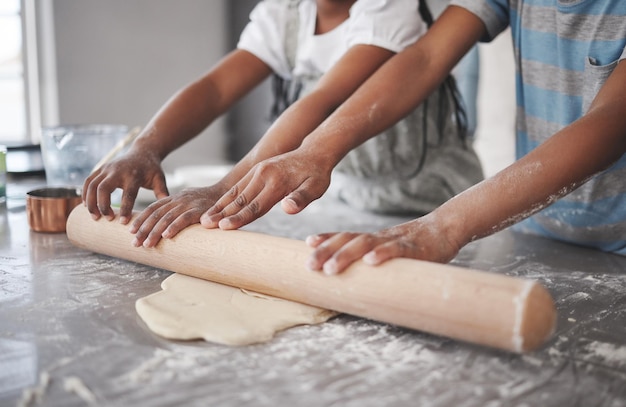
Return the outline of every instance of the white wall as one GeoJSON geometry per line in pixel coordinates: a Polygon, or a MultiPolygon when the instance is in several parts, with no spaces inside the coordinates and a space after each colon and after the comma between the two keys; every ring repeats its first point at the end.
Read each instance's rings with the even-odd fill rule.
{"type": "MultiPolygon", "coordinates": [[[[479,43],[478,47],[479,65],[478,86],[476,100],[476,111],[475,149],[481,160],[486,178],[490,177],[514,161],[515,139],[515,116],[516,110],[515,87],[515,68],[510,30],[506,30],[490,43],[479,43]]],[[[429,0],[428,4],[434,16],[438,16],[448,4],[450,0],[429,0]]],[[[471,77],[464,80],[472,80],[471,77]]]]}
{"type": "Polygon", "coordinates": [[[510,32],[506,30],[491,42],[479,45],[479,58],[480,62],[477,110],[477,123],[475,148],[481,160],[485,174],[488,178],[514,161],[515,153],[515,114],[516,110],[515,87],[515,66],[510,32]]]}
{"type": "MultiPolygon", "coordinates": [[[[58,83],[59,123],[48,124],[91,123],[118,123],[144,126],[151,117],[174,92],[206,71],[226,52],[229,43],[227,34],[226,1],[222,0],[54,0],[54,28],[56,43],[56,67],[58,83]]],[[[219,120],[195,140],[169,156],[163,165],[167,170],[178,166],[220,161],[224,157],[225,133],[223,120],[219,120]]]]}

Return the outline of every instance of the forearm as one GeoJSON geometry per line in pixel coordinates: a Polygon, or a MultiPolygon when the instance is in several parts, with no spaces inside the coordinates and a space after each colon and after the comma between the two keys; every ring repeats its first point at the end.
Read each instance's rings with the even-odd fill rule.
{"type": "Polygon", "coordinates": [[[322,95],[311,95],[294,103],[276,120],[266,133],[248,153],[237,163],[229,174],[221,182],[227,188],[232,187],[257,164],[269,158],[277,156],[296,149],[301,145],[302,141],[329,113],[320,108],[326,104],[322,100],[322,95]]]}
{"type": "Polygon", "coordinates": [[[174,95],[154,116],[136,142],[137,147],[154,153],[162,160],[171,152],[196,136],[216,119],[230,109],[234,104],[271,74],[271,69],[261,60],[251,53],[241,50],[235,50],[225,57],[209,72],[174,95]]]}
{"type": "Polygon", "coordinates": [[[134,148],[138,148],[142,151],[148,151],[156,154],[161,161],[170,153],[196,136],[223,112],[214,101],[216,92],[210,80],[204,78],[186,87],[174,95],[152,118],[134,144],[134,148]]]}
{"type": "Polygon", "coordinates": [[[250,153],[246,158],[252,165],[263,160],[298,148],[306,137],[330,114],[331,109],[335,107],[328,107],[328,101],[322,92],[316,92],[292,104],[272,125],[262,139],[258,142],[250,153]]]}
{"type": "Polygon", "coordinates": [[[445,230],[447,235],[461,247],[470,241],[493,233],[520,221],[553,203],[617,161],[626,151],[626,112],[623,103],[607,103],[592,110],[585,116],[555,135],[524,157],[492,178],[481,183],[454,198],[431,214],[433,219],[445,230]]]}
{"type": "Polygon", "coordinates": [[[463,9],[450,6],[425,35],[414,44],[389,60],[365,82],[362,86],[307,138],[308,147],[333,145],[332,152],[336,154],[333,159],[337,162],[351,150],[365,141],[395,124],[423,102],[442,82],[456,64],[484,32],[484,25],[475,16],[463,9]]]}
{"type": "MultiPolygon", "coordinates": [[[[386,61],[394,55],[392,51],[379,47],[367,45],[355,45],[347,51],[331,70],[325,73],[311,92],[294,103],[279,117],[255,147],[243,160],[248,168],[264,160],[299,148],[305,139],[309,138],[311,133],[343,103],[352,95],[354,91],[386,61]]],[[[316,160],[312,154],[319,150],[325,156],[330,149],[328,145],[321,145],[319,149],[311,151],[306,157],[316,160]]],[[[329,160],[329,166],[326,170],[330,171],[334,165],[329,160]]],[[[317,159],[316,164],[323,164],[317,159]]]]}

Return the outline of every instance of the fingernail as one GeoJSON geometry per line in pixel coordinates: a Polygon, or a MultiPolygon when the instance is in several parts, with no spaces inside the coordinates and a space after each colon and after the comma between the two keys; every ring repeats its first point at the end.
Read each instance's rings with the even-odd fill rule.
{"type": "Polygon", "coordinates": [[[169,238],[171,235],[171,231],[170,233],[169,229],[164,230],[161,236],[164,238],[169,238]]]}
{"type": "Polygon", "coordinates": [[[148,239],[147,239],[143,242],[142,246],[146,248],[149,248],[151,245],[148,239]]]}
{"type": "Polygon", "coordinates": [[[219,224],[219,223],[222,218],[218,215],[209,215],[211,216],[207,216],[206,221],[207,224],[211,225],[215,225],[219,224]]]}
{"type": "Polygon", "coordinates": [[[297,204],[295,200],[291,198],[287,197],[288,198],[284,198],[284,203],[289,204],[287,205],[294,207],[292,208],[297,208],[297,204]]]}
{"type": "Polygon", "coordinates": [[[91,216],[93,220],[98,220],[99,216],[96,214],[92,213],[91,216]]]}
{"type": "Polygon", "coordinates": [[[323,268],[323,270],[324,274],[329,275],[333,275],[337,274],[338,270],[337,269],[337,264],[335,260],[331,259],[324,263],[323,268]]]}
{"type": "Polygon", "coordinates": [[[218,227],[218,225],[216,222],[212,222],[208,220],[204,221],[201,221],[201,224],[204,228],[209,229],[213,229],[218,227]]]}
{"type": "Polygon", "coordinates": [[[134,238],[132,242],[132,245],[135,247],[140,247],[141,245],[138,239],[136,238],[134,238]]]}
{"type": "Polygon", "coordinates": [[[310,246],[313,246],[318,239],[317,236],[313,235],[309,235],[311,236],[307,236],[305,240],[305,243],[310,246]]]}
{"type": "Polygon", "coordinates": [[[227,218],[223,218],[225,219],[221,219],[218,223],[218,227],[222,229],[227,229],[231,227],[232,226],[232,222],[227,218]]]}
{"type": "Polygon", "coordinates": [[[121,216],[119,220],[120,223],[123,224],[127,224],[129,222],[129,218],[125,216],[121,216]]]}
{"type": "Polygon", "coordinates": [[[318,271],[319,269],[319,267],[316,261],[312,259],[311,259],[309,260],[308,260],[305,266],[309,271],[318,271]]]}
{"type": "Polygon", "coordinates": [[[367,253],[362,257],[363,262],[369,265],[373,265],[377,264],[377,257],[375,252],[371,251],[367,253]]]}

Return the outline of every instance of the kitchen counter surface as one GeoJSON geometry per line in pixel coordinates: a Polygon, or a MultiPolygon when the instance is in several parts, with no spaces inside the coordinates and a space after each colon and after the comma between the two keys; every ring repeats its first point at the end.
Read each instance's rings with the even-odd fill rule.
{"type": "MultiPolygon", "coordinates": [[[[626,258],[505,231],[468,245],[451,263],[460,266],[538,280],[553,294],[559,314],[555,336],[540,350],[520,356],[341,314],[323,325],[298,327],[278,334],[271,342],[247,347],[230,347],[202,342],[175,342],[153,335],[138,317],[133,304],[139,298],[156,291],[170,272],[74,248],[64,234],[40,234],[28,230],[23,194],[41,182],[38,178],[9,183],[7,203],[0,206],[0,406],[279,406],[626,406],[626,258]]],[[[356,212],[335,201],[321,199],[299,215],[288,216],[276,209],[245,229],[300,239],[313,232],[344,230],[374,231],[407,219],[356,212]]]]}

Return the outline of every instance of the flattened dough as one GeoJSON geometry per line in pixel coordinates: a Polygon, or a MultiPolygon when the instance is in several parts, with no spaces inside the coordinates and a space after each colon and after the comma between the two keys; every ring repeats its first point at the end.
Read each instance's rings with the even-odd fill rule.
{"type": "Polygon", "coordinates": [[[166,338],[181,340],[203,339],[210,342],[236,346],[269,341],[276,332],[298,325],[321,323],[336,315],[336,312],[294,302],[249,292],[236,288],[176,273],[163,280],[161,285],[163,290],[142,298],[136,302],[136,311],[152,332],[166,338]]]}

